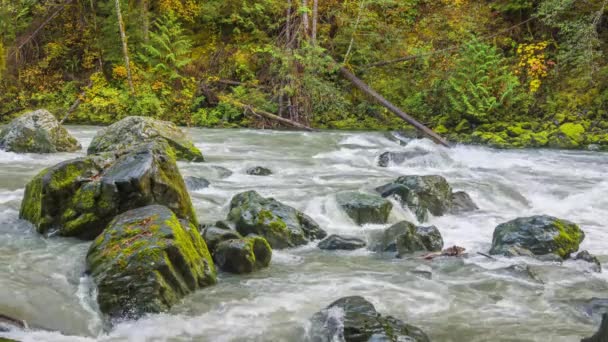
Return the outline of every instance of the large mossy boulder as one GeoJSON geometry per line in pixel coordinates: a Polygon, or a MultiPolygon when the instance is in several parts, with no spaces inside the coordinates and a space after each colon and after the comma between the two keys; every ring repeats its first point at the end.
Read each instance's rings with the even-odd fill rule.
{"type": "Polygon", "coordinates": [[[230,210],[227,219],[235,224],[236,230],[244,236],[251,234],[262,236],[268,241],[272,248],[277,249],[292,247],[305,244],[312,240],[321,239],[327,235],[312,218],[305,214],[272,198],[264,198],[255,191],[248,191],[235,195],[232,199],[230,205],[230,210]]]}
{"type": "Polygon", "coordinates": [[[397,252],[399,256],[417,252],[440,252],[443,248],[444,242],[439,230],[434,226],[417,226],[407,221],[401,221],[386,229],[377,236],[373,237],[374,242],[370,249],[377,252],[397,252]]]}
{"type": "Polygon", "coordinates": [[[90,240],[100,234],[113,217],[128,210],[152,204],[162,204],[174,211],[179,218],[186,219],[196,224],[196,217],[185,185],[169,147],[162,141],[139,145],[131,151],[124,150],[65,161],[42,171],[27,184],[19,216],[33,223],[39,232],[45,234],[57,233],[62,236],[73,236],[90,240]]]}
{"type": "Polygon", "coordinates": [[[347,214],[347,215],[359,225],[371,223],[374,224],[382,224],[386,223],[393,206],[391,202],[379,196],[356,192],[344,192],[336,195],[336,200],[338,204],[347,214]]]}
{"type": "Polygon", "coordinates": [[[402,341],[419,342],[426,342],[430,341],[427,335],[419,328],[404,322],[391,316],[384,316],[377,312],[373,304],[359,296],[343,297],[336,301],[323,310],[314,314],[311,319],[310,338],[312,342],[328,342],[335,341],[354,342],[375,341],[398,342],[402,341]]]}
{"type": "Polygon", "coordinates": [[[585,236],[584,232],[575,224],[569,221],[549,216],[543,215],[519,218],[501,224],[496,227],[493,234],[492,249],[491,247],[490,254],[510,256],[529,255],[534,255],[538,256],[551,254],[556,255],[563,259],[568,257],[579,249],[579,245],[583,240],[585,236]]]}
{"type": "Polygon", "coordinates": [[[452,188],[444,177],[436,175],[427,175],[423,176],[415,175],[409,175],[400,177],[392,182],[376,188],[376,191],[380,193],[382,197],[395,196],[401,203],[404,207],[408,207],[415,215],[419,222],[424,222],[428,220],[428,212],[435,216],[441,216],[448,213],[474,210],[477,208],[468,195],[463,192],[459,192],[453,193],[452,188]]]}
{"type": "Polygon", "coordinates": [[[146,143],[157,140],[165,141],[172,149],[177,159],[189,161],[204,161],[202,153],[192,142],[185,133],[174,124],[169,122],[159,120],[148,117],[134,116],[129,116],[107,127],[102,129],[95,135],[88,148],[88,154],[93,154],[104,152],[126,149],[130,149],[139,144],[146,143]]]}
{"type": "Polygon", "coordinates": [[[42,153],[73,152],[81,149],[81,145],[56,119],[51,113],[46,110],[37,110],[25,114],[15,119],[0,131],[0,149],[12,152],[21,153],[42,153]]]}
{"type": "Polygon", "coordinates": [[[213,253],[213,258],[217,266],[221,269],[228,272],[240,274],[252,272],[268,266],[271,260],[272,254],[272,250],[265,238],[258,236],[249,236],[245,238],[225,240],[217,244],[213,253]]]}
{"type": "Polygon", "coordinates": [[[214,284],[216,280],[216,272],[212,259],[205,243],[195,225],[185,220],[180,220],[169,208],[159,205],[152,205],[125,212],[114,218],[102,234],[97,237],[89,249],[86,260],[87,268],[97,285],[98,290],[97,299],[101,312],[113,318],[136,318],[148,313],[155,313],[165,311],[186,295],[198,289],[214,284]]]}

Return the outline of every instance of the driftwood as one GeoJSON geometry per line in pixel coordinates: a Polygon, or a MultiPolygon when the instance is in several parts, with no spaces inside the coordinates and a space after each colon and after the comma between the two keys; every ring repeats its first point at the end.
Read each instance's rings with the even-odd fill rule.
{"type": "Polygon", "coordinates": [[[222,100],[239,107],[254,114],[271,120],[276,121],[289,126],[301,129],[308,131],[313,131],[315,130],[307,126],[285,118],[276,115],[253,107],[250,105],[246,104],[233,100],[222,98],[222,100]]]}
{"type": "Polygon", "coordinates": [[[437,143],[447,147],[449,147],[449,143],[436,133],[409,115],[404,112],[370,87],[345,67],[340,67],[339,71],[341,75],[352,83],[356,87],[379,104],[386,108],[414,127],[428,137],[437,143]]]}

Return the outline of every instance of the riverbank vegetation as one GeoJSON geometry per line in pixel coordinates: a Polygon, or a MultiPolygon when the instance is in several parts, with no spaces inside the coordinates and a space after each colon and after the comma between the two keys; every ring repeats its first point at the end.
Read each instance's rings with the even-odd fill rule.
{"type": "Polygon", "coordinates": [[[71,123],[108,124],[130,115],[151,116],[184,125],[210,127],[272,127],[277,124],[256,111],[268,112],[314,128],[347,129],[403,129],[406,125],[340,77],[339,68],[344,66],[397,106],[451,140],[508,147],[608,148],[608,37],[607,0],[325,0],[129,0],[0,0],[0,121],[7,121],[27,109],[44,107],[71,123]]]}

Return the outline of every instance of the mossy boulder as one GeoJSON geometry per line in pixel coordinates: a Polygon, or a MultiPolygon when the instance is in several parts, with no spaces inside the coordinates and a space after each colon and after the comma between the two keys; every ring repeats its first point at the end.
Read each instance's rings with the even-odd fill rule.
{"type": "Polygon", "coordinates": [[[428,336],[419,328],[404,322],[391,316],[384,316],[377,312],[373,304],[359,296],[343,297],[334,302],[323,310],[314,314],[311,319],[310,338],[311,342],[321,342],[340,341],[349,342],[378,341],[397,342],[401,341],[422,342],[430,342],[428,336]]]}
{"type": "Polygon", "coordinates": [[[63,236],[73,236],[85,239],[92,239],[99,235],[113,217],[128,210],[152,204],[162,204],[174,211],[178,217],[185,219],[196,224],[196,217],[186,188],[170,149],[164,142],[159,141],[136,146],[131,152],[124,150],[65,161],[42,171],[27,184],[20,212],[20,217],[33,223],[38,231],[43,234],[57,234],[63,236]]]}
{"type": "Polygon", "coordinates": [[[230,229],[226,229],[222,227],[214,226],[210,226],[203,229],[201,234],[207,245],[212,254],[214,253],[218,244],[224,241],[235,239],[241,239],[242,237],[237,231],[230,229]]]}
{"type": "Polygon", "coordinates": [[[400,177],[392,182],[376,188],[382,197],[396,196],[404,207],[408,207],[415,215],[419,222],[424,222],[428,220],[428,212],[435,216],[440,216],[455,211],[460,212],[470,210],[474,210],[476,207],[469,196],[460,192],[454,193],[451,187],[445,178],[437,175],[427,175],[423,176],[415,175],[409,175],[400,177]]]}
{"type": "Polygon", "coordinates": [[[375,240],[370,249],[379,252],[397,252],[397,256],[418,252],[437,252],[442,250],[444,243],[441,235],[438,229],[434,226],[417,226],[407,221],[402,221],[393,225],[376,236],[371,237],[375,240]]]}
{"type": "Polygon", "coordinates": [[[379,196],[356,192],[344,192],[336,195],[336,200],[338,204],[351,219],[359,225],[371,223],[374,224],[382,224],[386,223],[393,206],[391,202],[379,196]]]}
{"type": "Polygon", "coordinates": [[[562,148],[571,149],[584,147],[585,137],[585,128],[582,124],[578,123],[565,123],[558,127],[559,129],[551,133],[548,139],[548,146],[555,148],[562,148]]]}
{"type": "Polygon", "coordinates": [[[267,176],[272,175],[272,171],[270,169],[263,167],[259,166],[255,166],[247,169],[246,172],[248,175],[261,176],[267,176]]]}
{"type": "Polygon", "coordinates": [[[0,131],[0,149],[12,152],[21,153],[42,153],[73,152],[81,149],[81,145],[56,119],[49,111],[43,109],[27,113],[15,119],[0,131]]]}
{"type": "Polygon", "coordinates": [[[318,247],[323,250],[354,250],[362,248],[366,246],[366,242],[359,238],[353,236],[337,235],[333,234],[318,243],[318,247]]]}
{"type": "Polygon", "coordinates": [[[255,191],[249,191],[235,195],[232,199],[230,205],[230,210],[227,219],[235,224],[236,230],[244,236],[251,234],[259,235],[265,238],[273,249],[279,249],[298,246],[308,243],[309,241],[323,238],[328,234],[311,218],[305,214],[272,198],[265,198],[261,196],[255,191]]]}
{"type": "Polygon", "coordinates": [[[575,224],[569,221],[545,215],[519,218],[501,224],[496,227],[494,231],[492,245],[490,254],[496,254],[510,256],[526,255],[531,254],[537,256],[553,254],[558,256],[563,259],[568,258],[570,254],[576,252],[585,236],[584,232],[575,224]]]}
{"type": "Polygon", "coordinates": [[[226,240],[218,243],[213,253],[213,258],[217,266],[221,269],[228,272],[240,274],[252,272],[268,266],[271,260],[272,254],[272,250],[265,238],[258,236],[249,236],[245,238],[226,240]]]}
{"type": "Polygon", "coordinates": [[[204,161],[202,153],[192,142],[185,133],[174,124],[169,122],[159,120],[148,117],[136,116],[129,116],[107,127],[100,130],[95,136],[91,142],[88,149],[88,154],[93,154],[104,152],[126,149],[130,149],[139,144],[146,143],[157,140],[161,140],[167,143],[172,149],[177,159],[188,161],[204,161]]]}
{"type": "Polygon", "coordinates": [[[136,318],[148,313],[156,313],[165,311],[186,295],[198,289],[214,284],[216,280],[216,271],[210,254],[195,225],[185,220],[180,220],[169,208],[159,205],[150,205],[125,212],[115,217],[102,234],[98,236],[90,247],[86,259],[87,268],[98,287],[97,301],[101,312],[113,318],[136,318]]]}

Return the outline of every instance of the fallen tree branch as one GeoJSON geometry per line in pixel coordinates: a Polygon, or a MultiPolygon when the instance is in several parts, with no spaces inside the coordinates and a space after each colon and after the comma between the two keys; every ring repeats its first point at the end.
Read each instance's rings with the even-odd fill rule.
{"type": "Polygon", "coordinates": [[[59,123],[61,125],[69,116],[72,113],[79,107],[86,94],[86,89],[91,87],[93,83],[89,83],[85,88],[78,96],[76,100],[74,102],[68,109],[66,113],[62,119],[59,123]]]}
{"type": "Polygon", "coordinates": [[[237,106],[242,108],[247,111],[249,111],[255,115],[261,116],[268,119],[279,122],[286,125],[308,131],[315,131],[315,130],[307,126],[285,118],[276,115],[266,111],[254,108],[250,105],[246,104],[230,99],[223,97],[222,96],[221,100],[237,106]]]}

